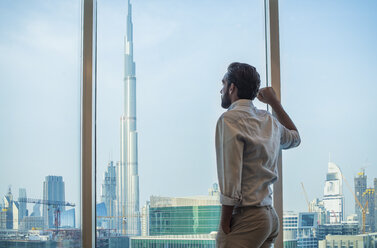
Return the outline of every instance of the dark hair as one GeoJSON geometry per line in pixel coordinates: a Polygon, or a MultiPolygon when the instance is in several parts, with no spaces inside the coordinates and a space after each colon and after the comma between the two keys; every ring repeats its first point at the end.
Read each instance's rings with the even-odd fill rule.
{"type": "Polygon", "coordinates": [[[245,63],[234,62],[229,65],[227,69],[227,76],[226,78],[229,86],[232,83],[237,87],[238,91],[237,96],[241,99],[245,99],[254,100],[258,92],[260,85],[260,76],[255,67],[245,63]]]}

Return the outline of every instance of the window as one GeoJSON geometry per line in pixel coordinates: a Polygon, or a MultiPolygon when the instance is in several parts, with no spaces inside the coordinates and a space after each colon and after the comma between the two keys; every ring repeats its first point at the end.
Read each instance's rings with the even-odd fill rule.
{"type": "Polygon", "coordinates": [[[80,172],[80,56],[81,29],[80,25],[81,11],[80,1],[51,2],[34,0],[32,1],[1,1],[0,6],[0,113],[2,117],[0,136],[0,192],[1,198],[0,205],[0,246],[17,246],[36,242],[40,247],[55,243],[61,247],[81,247],[80,172]]]}
{"type": "MultiPolygon", "coordinates": [[[[109,229],[113,236],[98,235],[96,240],[111,239],[117,235],[153,236],[174,235],[207,235],[211,242],[215,239],[209,234],[218,228],[220,209],[218,197],[218,186],[212,184],[217,181],[214,140],[216,121],[223,111],[220,105],[221,81],[228,65],[236,60],[254,65],[260,74],[263,88],[266,83],[266,54],[264,4],[259,1],[240,1],[236,3],[223,1],[179,1],[161,0],[149,2],[130,1],[129,8],[126,3],[98,1],[98,30],[97,145],[97,205],[105,201],[103,185],[111,164],[115,165],[117,173],[124,174],[124,178],[132,174],[127,180],[117,174],[118,185],[128,180],[133,185],[126,185],[122,188],[113,187],[116,196],[107,204],[112,213],[97,218],[97,230],[109,229]],[[127,201],[135,204],[132,210],[126,210],[127,201]],[[121,199],[126,193],[133,194],[133,199],[121,199]]],[[[256,101],[257,108],[267,108],[256,101]]],[[[137,242],[147,242],[149,237],[137,242]]],[[[181,237],[177,245],[185,240],[181,237]]]]}
{"type": "MultiPolygon", "coordinates": [[[[295,150],[286,152],[283,157],[284,209],[299,212],[315,211],[320,215],[319,224],[329,223],[334,224],[346,221],[352,226],[353,214],[357,214],[360,231],[362,228],[362,217],[360,209],[351,192],[355,192],[359,201],[364,205],[368,199],[372,203],[371,195],[376,186],[373,182],[376,172],[375,140],[377,134],[373,130],[377,123],[376,110],[372,106],[376,105],[376,97],[374,69],[377,64],[375,44],[377,40],[375,15],[372,10],[376,8],[376,3],[372,1],[320,1],[310,2],[280,1],[280,26],[282,97],[283,104],[299,129],[302,140],[301,146],[295,150]],[[307,195],[308,203],[300,183],[303,182],[307,195]]],[[[372,214],[366,216],[366,229],[374,233],[375,228],[372,214]]],[[[374,204],[368,207],[375,209],[374,204]]]]}

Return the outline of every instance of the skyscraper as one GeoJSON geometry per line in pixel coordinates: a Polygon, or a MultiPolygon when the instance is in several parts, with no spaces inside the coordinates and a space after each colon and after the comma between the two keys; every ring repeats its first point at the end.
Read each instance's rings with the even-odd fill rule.
{"type": "Polygon", "coordinates": [[[328,171],[326,177],[325,185],[324,190],[324,196],[323,201],[325,209],[330,212],[330,223],[340,223],[344,218],[344,199],[342,183],[342,174],[339,167],[335,164],[329,161],[328,166],[328,171]]]}
{"type": "Polygon", "coordinates": [[[365,211],[365,224],[364,222],[362,209],[355,199],[355,213],[357,214],[359,222],[359,226],[361,231],[363,230],[363,225],[365,225],[365,232],[372,232],[376,231],[376,199],[375,195],[376,185],[376,178],[374,181],[374,188],[370,187],[367,187],[367,176],[364,170],[360,171],[354,179],[355,187],[355,194],[357,199],[365,211]]]}
{"type": "MultiPolygon", "coordinates": [[[[356,177],[354,178],[355,194],[358,201],[362,204],[363,200],[362,199],[362,195],[365,191],[367,187],[367,177],[365,174],[364,170],[362,170],[362,171],[358,173],[356,177]]],[[[361,220],[361,212],[360,208],[358,204],[355,199],[355,212],[358,216],[358,219],[361,220]]]]}
{"type": "MultiPolygon", "coordinates": [[[[65,201],[65,187],[62,176],[46,176],[44,181],[43,184],[43,200],[48,201],[65,201]]],[[[55,226],[55,220],[54,216],[56,209],[57,211],[56,207],[53,207],[49,205],[43,205],[43,215],[46,227],[51,228],[55,226]]],[[[59,206],[59,211],[63,211],[65,210],[65,206],[59,206]]]]}
{"type": "Polygon", "coordinates": [[[143,209],[143,236],[130,238],[131,247],[169,247],[173,248],[190,247],[215,247],[215,238],[220,223],[221,205],[219,199],[217,183],[209,191],[209,196],[170,197],[152,196],[143,209]]]}
{"type": "MultiPolygon", "coordinates": [[[[19,221],[22,221],[23,218],[28,215],[27,207],[26,206],[26,202],[19,202],[19,221]]],[[[27,198],[26,189],[24,188],[20,188],[19,191],[19,198],[18,196],[19,200],[21,198],[27,198]]]]}
{"type": "Polygon", "coordinates": [[[208,196],[171,197],[151,196],[148,207],[149,211],[149,235],[153,236],[158,235],[183,235],[208,234],[218,230],[220,219],[221,209],[221,205],[219,201],[219,196],[208,195],[208,196]]]}
{"type": "Polygon", "coordinates": [[[139,195],[138,157],[137,142],[136,117],[136,86],[135,63],[133,59],[133,35],[132,12],[132,7],[129,0],[128,1],[127,30],[125,41],[125,55],[124,90],[124,112],[120,121],[120,162],[117,168],[117,222],[117,227],[120,232],[125,235],[130,236],[140,235],[141,231],[140,224],[139,195]]]}
{"type": "MultiPolygon", "coordinates": [[[[104,178],[101,190],[101,202],[104,203],[106,210],[106,215],[109,217],[113,217],[115,216],[115,212],[116,190],[116,166],[114,165],[114,161],[109,161],[107,168],[107,169],[104,174],[104,178]]],[[[114,228],[114,218],[109,218],[105,220],[108,224],[108,228],[114,228]]]]}

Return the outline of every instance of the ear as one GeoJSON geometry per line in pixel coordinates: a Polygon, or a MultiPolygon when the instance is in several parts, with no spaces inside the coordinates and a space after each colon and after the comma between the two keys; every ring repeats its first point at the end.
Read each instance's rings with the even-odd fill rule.
{"type": "Polygon", "coordinates": [[[236,88],[234,84],[232,82],[231,85],[229,87],[229,94],[232,94],[235,90],[236,88]]]}

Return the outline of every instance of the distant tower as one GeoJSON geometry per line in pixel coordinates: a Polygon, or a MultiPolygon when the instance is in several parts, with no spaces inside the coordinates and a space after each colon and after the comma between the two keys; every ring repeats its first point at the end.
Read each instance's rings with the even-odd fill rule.
{"type": "MultiPolygon", "coordinates": [[[[110,161],[108,164],[107,169],[104,174],[104,179],[101,190],[101,201],[105,204],[108,216],[115,216],[115,211],[116,189],[116,168],[113,161],[110,161]]],[[[115,219],[109,218],[110,225],[109,226],[110,228],[114,228],[113,224],[114,220],[115,219]]]]}
{"type": "MultiPolygon", "coordinates": [[[[46,176],[44,181],[43,184],[43,200],[52,201],[65,201],[65,187],[62,176],[46,176]]],[[[54,216],[55,208],[49,205],[43,205],[43,215],[45,224],[47,228],[51,228],[55,226],[54,220],[55,222],[54,216]]],[[[66,207],[62,206],[59,206],[60,211],[64,211],[66,207]]]]}
{"type": "Polygon", "coordinates": [[[341,223],[342,220],[344,220],[344,199],[342,183],[342,174],[339,168],[335,163],[329,162],[328,165],[328,170],[325,183],[323,203],[326,210],[329,211],[330,217],[330,223],[341,223]]]}
{"type": "MultiPolygon", "coordinates": [[[[361,170],[354,179],[355,187],[355,194],[357,198],[361,205],[365,208],[366,212],[365,225],[365,232],[376,232],[376,199],[375,195],[377,194],[375,192],[377,184],[376,178],[374,181],[374,188],[367,188],[367,176],[364,169],[361,170]]],[[[362,210],[359,205],[355,199],[355,213],[357,214],[359,222],[359,226],[360,230],[363,230],[363,219],[362,210]]]]}
{"type": "Polygon", "coordinates": [[[40,204],[36,203],[35,205],[34,203],[33,210],[30,216],[35,217],[41,217],[40,206],[40,204]]]}
{"type": "Polygon", "coordinates": [[[376,231],[375,226],[375,200],[374,198],[375,192],[374,188],[367,188],[363,194],[363,206],[365,206],[366,204],[366,202],[368,202],[367,206],[366,207],[366,217],[365,222],[366,232],[374,232],[376,231]]]}
{"type": "Polygon", "coordinates": [[[374,211],[375,221],[374,225],[375,227],[375,232],[377,229],[377,178],[374,178],[374,207],[375,207],[374,211]]]}
{"type": "MultiPolygon", "coordinates": [[[[26,206],[27,203],[25,202],[19,202],[19,221],[22,221],[23,218],[28,215],[27,207],[26,206]]],[[[22,198],[27,198],[26,189],[24,188],[20,188],[19,191],[19,199],[22,198]]]]}
{"type": "MultiPolygon", "coordinates": [[[[363,194],[367,188],[367,177],[365,173],[364,168],[362,171],[358,173],[356,177],[354,178],[355,194],[357,198],[357,199],[360,203],[360,204],[364,206],[363,194]]],[[[358,217],[360,230],[362,230],[362,211],[355,199],[355,215],[356,213],[358,217]]]]}
{"type": "Polygon", "coordinates": [[[150,222],[149,213],[150,203],[148,200],[146,204],[142,209],[141,218],[141,236],[149,236],[149,232],[150,222]]]}
{"type": "Polygon", "coordinates": [[[11,186],[9,186],[7,195],[5,195],[3,199],[4,203],[4,211],[1,212],[1,220],[2,224],[0,226],[4,229],[13,229],[14,220],[13,215],[13,195],[11,191],[11,186]]]}
{"type": "Polygon", "coordinates": [[[119,165],[117,168],[117,211],[118,219],[117,228],[123,235],[132,236],[137,236],[141,234],[140,212],[139,205],[139,187],[138,164],[137,134],[136,123],[136,87],[135,64],[133,57],[133,36],[132,13],[132,7],[129,0],[128,0],[127,33],[125,39],[125,52],[124,57],[125,61],[124,84],[124,113],[121,118],[120,129],[121,133],[120,152],[121,156],[119,165]]]}
{"type": "Polygon", "coordinates": [[[218,197],[220,196],[219,187],[217,183],[214,183],[211,188],[208,189],[208,191],[209,195],[214,196],[218,196],[218,197]]]}

